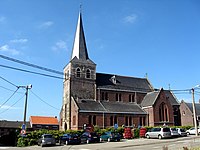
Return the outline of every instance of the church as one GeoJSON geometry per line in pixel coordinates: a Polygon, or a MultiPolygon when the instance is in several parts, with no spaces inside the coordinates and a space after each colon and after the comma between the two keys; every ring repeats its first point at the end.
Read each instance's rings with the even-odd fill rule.
{"type": "Polygon", "coordinates": [[[96,72],[96,64],[90,58],[88,54],[87,46],[85,37],[81,12],[79,12],[78,20],[71,57],[68,64],[64,68],[63,93],[63,101],[60,113],[60,130],[66,130],[70,129],[73,130],[82,129],[84,124],[92,125],[104,128],[118,126],[136,127],[143,126],[173,125],[181,125],[180,104],[172,92],[168,90],[160,89],[155,89],[151,84],[147,78],[141,78],[105,73],[100,73],[96,72]]]}

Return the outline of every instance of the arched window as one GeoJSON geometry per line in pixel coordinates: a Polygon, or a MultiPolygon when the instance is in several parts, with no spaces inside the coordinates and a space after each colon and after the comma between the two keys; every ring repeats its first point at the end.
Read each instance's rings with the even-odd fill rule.
{"type": "Polygon", "coordinates": [[[86,78],[89,79],[91,78],[91,71],[92,70],[88,69],[86,71],[86,78]]]}
{"type": "Polygon", "coordinates": [[[130,115],[129,120],[129,126],[132,126],[132,117],[130,115]]]}
{"type": "Polygon", "coordinates": [[[76,70],[76,77],[78,77],[78,79],[81,75],[81,70],[82,69],[78,68],[76,70]]]}
{"type": "Polygon", "coordinates": [[[114,124],[117,124],[118,123],[117,116],[114,116],[114,124]]]}
{"type": "Polygon", "coordinates": [[[168,108],[166,104],[165,103],[161,103],[159,107],[159,120],[162,121],[169,121],[168,112],[168,108]]]}
{"type": "Polygon", "coordinates": [[[126,115],[125,120],[125,126],[128,126],[128,117],[126,115]]]}
{"type": "Polygon", "coordinates": [[[93,125],[96,125],[96,116],[94,114],[93,119],[93,125]]]}
{"type": "Polygon", "coordinates": [[[92,124],[92,116],[90,115],[88,119],[89,119],[89,124],[92,124]]]}
{"type": "Polygon", "coordinates": [[[113,116],[111,116],[110,119],[110,126],[111,126],[115,125],[113,123],[113,116]]]}

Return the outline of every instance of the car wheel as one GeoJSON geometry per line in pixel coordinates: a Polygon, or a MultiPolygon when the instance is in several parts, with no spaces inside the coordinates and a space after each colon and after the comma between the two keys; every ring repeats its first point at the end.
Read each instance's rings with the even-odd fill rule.
{"type": "Polygon", "coordinates": [[[159,137],[157,138],[162,139],[162,136],[160,135],[157,136],[159,137]]]}
{"type": "Polygon", "coordinates": [[[69,143],[66,139],[66,145],[70,144],[69,143]]]}
{"type": "Polygon", "coordinates": [[[150,139],[150,137],[147,133],[146,138],[149,139],[150,139]]]}
{"type": "Polygon", "coordinates": [[[187,135],[190,135],[189,131],[188,133],[187,131],[187,135]]]}
{"type": "Polygon", "coordinates": [[[87,139],[86,143],[89,144],[89,139],[87,139]]]}
{"type": "Polygon", "coordinates": [[[111,140],[112,139],[108,138],[107,141],[110,142],[111,140]]]}

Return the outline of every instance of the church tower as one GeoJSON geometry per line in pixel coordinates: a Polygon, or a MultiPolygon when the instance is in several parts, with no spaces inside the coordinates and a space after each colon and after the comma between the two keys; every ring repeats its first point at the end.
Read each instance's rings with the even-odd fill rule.
{"type": "Polygon", "coordinates": [[[77,26],[74,41],[71,58],[69,63],[65,66],[64,70],[63,93],[63,102],[60,116],[61,120],[61,129],[64,130],[71,129],[71,103],[72,99],[76,101],[76,100],[81,99],[96,99],[96,87],[95,83],[96,79],[96,65],[93,61],[89,59],[89,57],[86,44],[83,27],[82,16],[81,12],[79,12],[79,14],[77,26]]]}

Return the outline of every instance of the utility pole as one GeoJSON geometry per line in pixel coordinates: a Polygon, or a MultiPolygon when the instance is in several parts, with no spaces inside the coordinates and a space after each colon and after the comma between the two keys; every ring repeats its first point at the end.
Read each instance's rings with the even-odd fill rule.
{"type": "Polygon", "coordinates": [[[195,103],[194,92],[194,88],[191,89],[192,93],[192,99],[193,113],[194,120],[195,130],[195,135],[198,136],[198,132],[197,123],[196,110],[195,103]]]}
{"type": "MultiPolygon", "coordinates": [[[[26,95],[25,99],[24,112],[24,118],[22,128],[24,128],[25,128],[26,120],[27,104],[28,96],[28,90],[32,88],[32,85],[31,84],[27,86],[18,86],[18,88],[25,88],[26,90],[25,97],[26,95]]],[[[26,129],[22,129],[24,130],[26,129]]]]}

